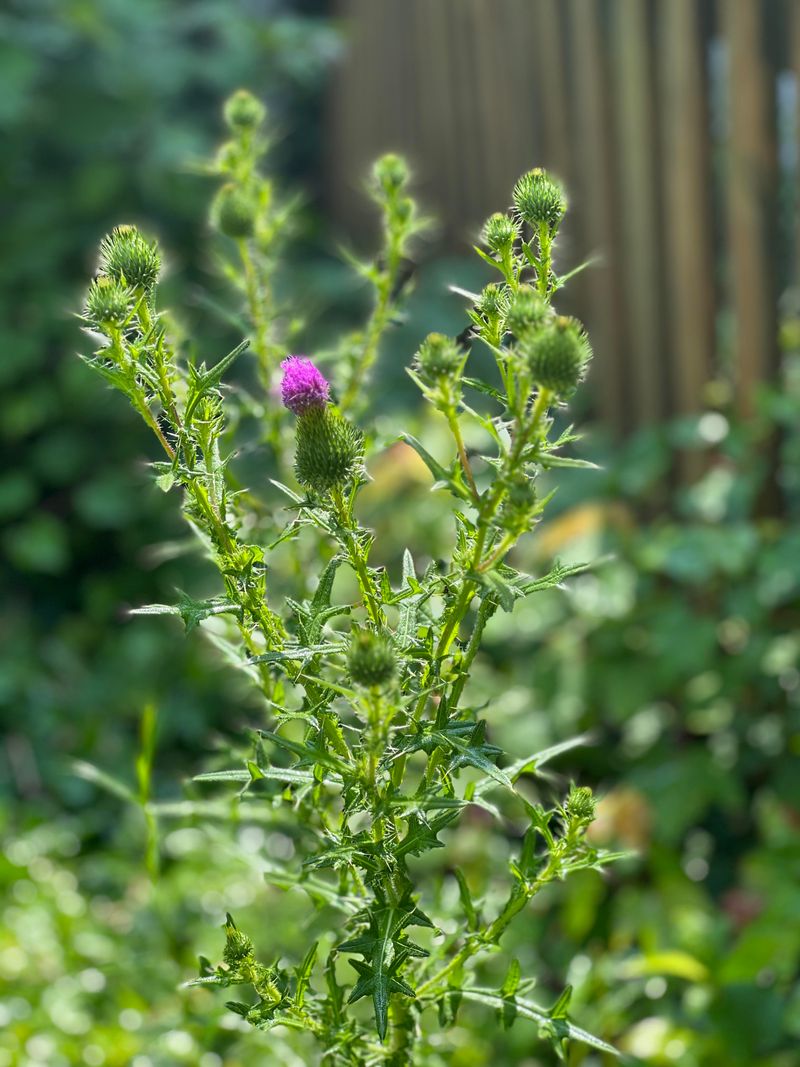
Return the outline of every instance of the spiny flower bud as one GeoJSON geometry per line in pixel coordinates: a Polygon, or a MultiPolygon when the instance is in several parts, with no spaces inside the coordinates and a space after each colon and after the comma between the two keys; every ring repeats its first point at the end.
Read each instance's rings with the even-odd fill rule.
{"type": "Polygon", "coordinates": [[[494,252],[501,254],[509,252],[512,248],[515,241],[519,235],[519,225],[516,220],[503,213],[496,213],[491,215],[484,225],[482,233],[482,241],[494,252]]]}
{"type": "Polygon", "coordinates": [[[542,223],[548,226],[553,231],[557,228],[567,209],[567,200],[562,186],[539,167],[522,176],[516,183],[513,193],[514,203],[521,219],[535,227],[542,223]]]}
{"type": "Polygon", "coordinates": [[[548,320],[552,314],[549,306],[545,299],[531,286],[522,286],[511,299],[506,314],[506,327],[515,337],[520,338],[540,329],[548,320]]]}
{"type": "Polygon", "coordinates": [[[505,314],[508,308],[508,295],[506,289],[495,283],[490,283],[483,289],[475,306],[475,310],[480,314],[488,318],[492,318],[498,315],[505,314]]]}
{"type": "Polygon", "coordinates": [[[160,269],[160,258],[157,243],[147,241],[135,227],[127,225],[117,227],[102,240],[100,248],[100,268],[101,272],[116,280],[146,291],[151,290],[157,281],[160,269]]]}
{"type": "Polygon", "coordinates": [[[223,112],[226,123],[231,130],[250,130],[256,128],[264,121],[266,114],[266,108],[253,94],[244,89],[239,89],[231,95],[225,103],[223,112]]]}
{"type": "Polygon", "coordinates": [[[591,356],[591,351],[588,340],[580,325],[575,320],[561,316],[550,325],[532,336],[526,347],[529,367],[534,381],[541,387],[552,391],[560,396],[570,396],[582,379],[591,356]]]}
{"type": "Polygon", "coordinates": [[[464,353],[454,340],[440,333],[430,333],[425,339],[415,355],[415,368],[423,379],[430,381],[455,375],[459,371],[464,359],[464,353]]]}
{"type": "Polygon", "coordinates": [[[253,197],[233,183],[228,183],[220,189],[215,198],[212,210],[212,217],[215,224],[222,233],[232,238],[245,238],[252,235],[257,215],[257,206],[253,197]]]}
{"type": "Polygon", "coordinates": [[[591,789],[587,787],[579,787],[572,784],[570,791],[565,803],[565,811],[570,820],[579,823],[589,823],[595,818],[596,810],[596,801],[591,789]]]}
{"type": "Polygon", "coordinates": [[[537,510],[538,502],[534,482],[522,472],[519,472],[512,482],[507,491],[507,495],[499,516],[499,524],[503,529],[516,536],[520,536],[530,529],[537,510]]]}
{"type": "Polygon", "coordinates": [[[253,942],[248,936],[238,929],[232,917],[228,914],[223,928],[226,935],[226,943],[223,955],[223,959],[229,967],[236,968],[244,961],[253,956],[253,942]]]}
{"type": "Polygon", "coordinates": [[[87,294],[85,312],[86,318],[94,325],[99,326],[122,325],[129,315],[135,295],[125,284],[105,275],[102,275],[92,282],[87,294]]]}
{"type": "Polygon", "coordinates": [[[311,360],[305,357],[293,355],[282,361],[281,368],[283,375],[281,383],[281,398],[284,405],[295,415],[300,415],[312,408],[323,409],[329,401],[330,389],[329,383],[311,360]]]}
{"type": "Polygon", "coordinates": [[[395,654],[390,640],[381,634],[365,630],[355,630],[352,635],[347,661],[348,669],[352,681],[359,685],[368,687],[385,685],[394,675],[396,668],[395,654]]]}
{"type": "Polygon", "coordinates": [[[359,466],[363,450],[363,436],[348,420],[329,408],[312,406],[303,411],[298,418],[295,459],[295,470],[298,481],[308,489],[320,493],[344,484],[353,477],[359,466]]]}
{"type": "Polygon", "coordinates": [[[387,195],[397,192],[407,184],[409,177],[409,170],[406,161],[399,155],[392,153],[387,153],[381,157],[374,163],[372,171],[373,182],[387,195]]]}

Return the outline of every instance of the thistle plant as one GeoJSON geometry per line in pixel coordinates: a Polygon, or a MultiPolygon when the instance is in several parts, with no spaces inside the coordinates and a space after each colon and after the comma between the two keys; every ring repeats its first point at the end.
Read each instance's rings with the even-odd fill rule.
{"type": "Polygon", "coordinates": [[[283,472],[276,452],[260,483],[241,493],[231,479],[224,378],[248,346],[244,340],[210,368],[187,361],[173,349],[158,299],[160,255],[156,244],[131,227],[118,227],[101,244],[98,276],[89,288],[83,318],[97,348],[85,360],[125,395],[154,433],[162,454],[154,466],[159,487],[180,497],[186,519],[220,574],[218,591],[208,599],[140,609],[181,615],[188,630],[209,625],[264,697],[264,717],[239,765],[199,775],[197,781],[238,788],[239,819],[254,809],[296,821],[298,858],[266,873],[273,892],[302,890],[314,915],[317,935],[302,958],[282,960],[227,917],[221,963],[203,961],[194,985],[245,989],[228,1007],[257,1028],[304,1032],[318,1041],[318,1062],[334,1065],[449,1063],[442,1035],[471,1004],[494,1011],[504,1027],[528,1019],[561,1056],[571,1039],[613,1054],[613,1049],[569,1020],[569,988],[548,1008],[528,999],[534,975],[524,975],[505,935],[545,886],[584,868],[600,869],[616,856],[595,849],[585,835],[596,806],[590,789],[573,786],[566,797],[555,799],[541,769],[577,741],[539,752],[504,753],[492,740],[492,707],[479,711],[470,699],[470,675],[492,617],[581,569],[559,565],[537,577],[516,569],[511,550],[538,525],[550,497],[537,488],[540,473],[580,462],[562,454],[574,435],[555,429],[559,413],[586,373],[592,352],[581,324],[555,310],[562,283],[552,258],[567,201],[559,184],[540,169],[523,176],[514,188],[513,207],[488,219],[477,251],[496,276],[480,293],[468,294],[468,327],[458,340],[433,331],[422,341],[408,369],[424,400],[449,429],[451,452],[437,458],[412,434],[399,435],[422,459],[452,506],[453,546],[451,560],[417,562],[405,551],[396,578],[372,563],[374,536],[359,518],[359,494],[368,480],[365,465],[378,446],[368,416],[369,379],[383,334],[397,312],[403,290],[404,263],[419,223],[404,162],[392,155],[376,164],[370,186],[384,217],[384,251],[363,273],[374,286],[375,302],[366,328],[335,346],[340,358],[327,377],[311,357],[287,353],[269,293],[275,220],[268,182],[254,171],[264,110],[249,94],[237,93],[224,112],[234,138],[220,154],[226,180],[213,203],[212,219],[239,251],[241,272],[229,271],[246,296],[269,434],[291,444],[294,470],[283,472]],[[508,868],[504,897],[480,899],[465,873],[452,864],[438,871],[418,858],[447,847],[470,808],[484,809],[502,832],[506,818],[525,825],[508,868]],[[272,558],[278,544],[302,538],[317,548],[301,573],[273,579],[272,558]],[[492,383],[468,374],[472,351],[481,345],[493,356],[497,377],[492,383]],[[505,979],[497,986],[481,984],[485,963],[504,959],[505,979]],[[279,372],[280,393],[266,392],[279,372]]]}

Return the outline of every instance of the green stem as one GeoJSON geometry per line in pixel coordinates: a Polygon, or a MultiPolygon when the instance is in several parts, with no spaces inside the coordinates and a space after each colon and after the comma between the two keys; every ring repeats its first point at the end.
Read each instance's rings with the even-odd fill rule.
{"type": "Polygon", "coordinates": [[[367,326],[364,345],[360,356],[354,367],[340,405],[344,412],[352,409],[362,389],[364,378],[373,365],[377,357],[378,346],[389,321],[391,305],[390,297],[394,279],[386,274],[379,287],[377,300],[367,326]]]}
{"type": "Polygon", "coordinates": [[[264,295],[248,242],[245,238],[240,238],[236,241],[244,272],[245,282],[245,290],[249,314],[255,330],[253,349],[258,357],[262,381],[265,386],[269,386],[272,369],[270,365],[270,346],[268,336],[268,324],[264,315],[264,295]]]}
{"type": "Polygon", "coordinates": [[[345,535],[343,539],[348,558],[356,574],[363,603],[372,621],[377,627],[385,626],[385,620],[376,591],[357,541],[358,529],[353,520],[351,507],[345,502],[341,488],[337,487],[331,490],[331,498],[334,505],[334,517],[345,535]]]}
{"type": "Polygon", "coordinates": [[[465,447],[459,424],[454,410],[448,409],[447,416],[448,425],[454,438],[458,452],[460,462],[471,491],[474,501],[477,503],[479,496],[465,447]]]}
{"type": "Polygon", "coordinates": [[[552,265],[552,236],[547,223],[540,223],[538,229],[539,257],[537,269],[537,286],[539,293],[546,298],[550,295],[550,277],[552,265]]]}

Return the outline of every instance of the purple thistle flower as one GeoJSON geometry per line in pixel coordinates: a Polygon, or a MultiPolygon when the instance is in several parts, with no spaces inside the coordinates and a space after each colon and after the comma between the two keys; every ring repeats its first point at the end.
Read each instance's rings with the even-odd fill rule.
{"type": "Polygon", "coordinates": [[[297,416],[313,408],[324,408],[329,401],[330,387],[328,382],[310,359],[300,356],[290,356],[281,363],[283,374],[281,385],[281,399],[284,405],[297,416]]]}

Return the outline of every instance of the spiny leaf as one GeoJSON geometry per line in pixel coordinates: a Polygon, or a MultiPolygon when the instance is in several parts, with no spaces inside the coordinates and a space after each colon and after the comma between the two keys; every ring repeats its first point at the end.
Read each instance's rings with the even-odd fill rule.
{"type": "Polygon", "coordinates": [[[388,1025],[388,1008],[391,992],[414,998],[416,992],[396,973],[409,957],[425,957],[428,952],[409,940],[403,933],[406,927],[412,925],[433,926],[427,916],[419,910],[408,895],[398,904],[385,904],[367,911],[368,929],[361,935],[338,946],[338,951],[361,954],[364,961],[350,960],[351,964],[360,976],[350,995],[349,1003],[372,994],[377,1032],[382,1042],[385,1037],[388,1025]]]}
{"type": "Polygon", "coordinates": [[[256,777],[249,763],[247,769],[235,769],[207,772],[194,776],[192,780],[196,782],[250,782],[260,778],[273,780],[289,784],[309,784],[340,785],[340,780],[334,776],[320,779],[311,772],[296,769],[273,766],[265,767],[258,765],[253,765],[259,773],[256,777]]]}
{"type": "Polygon", "coordinates": [[[519,985],[521,977],[521,967],[518,959],[513,958],[510,965],[501,989],[501,995],[505,997],[510,997],[515,994],[519,985]]]}
{"type": "Polygon", "coordinates": [[[219,384],[223,376],[239,355],[247,349],[250,343],[249,339],[245,339],[209,370],[190,367],[191,379],[184,418],[186,423],[190,423],[197,406],[205,395],[213,388],[219,384]]]}
{"type": "Polygon", "coordinates": [[[365,996],[372,995],[377,1033],[381,1041],[385,1039],[388,1027],[388,1010],[390,994],[397,993],[412,998],[416,996],[414,990],[394,973],[393,966],[375,971],[367,961],[351,960],[351,966],[359,973],[359,978],[350,995],[347,1003],[353,1003],[365,996]]]}
{"type": "Polygon", "coordinates": [[[485,740],[486,720],[481,720],[472,726],[468,739],[464,739],[451,729],[435,732],[431,735],[440,740],[443,747],[449,747],[454,753],[448,766],[451,771],[468,765],[482,771],[495,782],[513,791],[513,785],[507,774],[496,766],[490,757],[495,758],[503,751],[493,745],[488,744],[485,740]]]}
{"type": "Polygon", "coordinates": [[[549,1014],[551,1019],[560,1019],[567,1018],[568,1010],[572,995],[572,985],[567,985],[558,998],[555,1004],[550,1010],[549,1014]]]}
{"type": "MultiPolygon", "coordinates": [[[[556,744],[522,759],[518,760],[503,769],[513,783],[525,773],[535,774],[544,765],[562,753],[590,743],[591,737],[587,733],[556,744]]],[[[491,782],[477,782],[476,787],[476,793],[481,794],[491,787],[491,782]]]]}
{"type": "Polygon", "coordinates": [[[454,868],[454,874],[458,883],[460,900],[467,921],[468,929],[471,931],[478,930],[480,923],[480,919],[472,898],[471,892],[464,874],[459,868],[454,868]]]}
{"type": "MultiPolygon", "coordinates": [[[[588,1046],[618,1057],[620,1053],[612,1046],[565,1019],[552,1019],[547,1011],[526,1000],[514,998],[515,1007],[520,1017],[531,1019],[547,1031],[553,1032],[556,1037],[578,1041],[588,1046]]],[[[465,988],[459,990],[464,999],[474,1001],[502,1011],[504,1000],[502,995],[492,990],[476,988],[465,988]]]]}
{"type": "Polygon", "coordinates": [[[81,760],[76,760],[72,762],[73,772],[79,777],[101,788],[123,800],[134,805],[138,805],[138,799],[130,788],[122,782],[108,774],[92,764],[81,760]]]}
{"type": "Polygon", "coordinates": [[[197,627],[201,622],[210,617],[225,614],[232,614],[241,615],[241,608],[224,597],[216,597],[204,600],[196,600],[179,589],[179,600],[177,605],[151,604],[129,610],[129,615],[177,615],[181,617],[187,634],[197,627]]]}
{"type": "Polygon", "coordinates": [[[464,377],[460,380],[466,385],[494,399],[505,407],[507,404],[507,398],[500,393],[499,391],[480,379],[468,377],[464,377]]]}
{"type": "Polygon", "coordinates": [[[408,816],[408,828],[406,834],[395,846],[393,851],[396,858],[403,858],[408,855],[420,855],[424,852],[432,849],[444,847],[444,843],[438,840],[437,834],[459,816],[460,809],[444,811],[429,822],[420,815],[412,814],[408,816]]]}
{"type": "Polygon", "coordinates": [[[318,948],[318,942],[314,942],[306,954],[301,964],[297,967],[295,972],[296,978],[296,984],[294,1000],[297,1006],[302,1007],[304,1001],[305,993],[308,988],[316,959],[318,948]]]}
{"type": "Polygon", "coordinates": [[[325,609],[330,607],[330,599],[334,580],[338,569],[345,558],[341,556],[334,556],[327,565],[320,578],[310,606],[311,614],[316,616],[325,609]]]}
{"type": "Polygon", "coordinates": [[[528,594],[561,585],[566,578],[582,573],[597,564],[579,563],[564,565],[557,560],[550,572],[538,579],[531,579],[522,583],[521,588],[524,594],[528,594]]]}
{"type": "Polygon", "coordinates": [[[260,730],[259,736],[281,748],[300,757],[300,766],[318,764],[343,774],[349,773],[350,769],[347,763],[338,757],[316,746],[292,741],[286,738],[267,730],[260,730]]]}
{"type": "Polygon", "coordinates": [[[441,485],[447,487],[459,498],[469,501],[471,497],[467,488],[457,481],[452,472],[445,469],[412,434],[404,433],[400,435],[400,439],[414,449],[426,465],[434,477],[435,481],[434,489],[441,485]]]}

